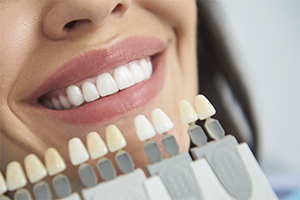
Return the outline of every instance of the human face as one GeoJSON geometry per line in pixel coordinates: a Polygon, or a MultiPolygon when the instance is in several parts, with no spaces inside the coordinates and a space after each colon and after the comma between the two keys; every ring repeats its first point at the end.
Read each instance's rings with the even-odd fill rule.
{"type": "MultiPolygon", "coordinates": [[[[68,141],[74,137],[78,137],[85,143],[87,134],[92,131],[97,131],[105,141],[105,128],[111,124],[115,124],[124,135],[127,145],[124,149],[130,153],[137,167],[145,167],[149,162],[142,150],[143,142],[139,141],[135,133],[134,118],[141,113],[151,120],[150,114],[153,109],[160,108],[169,116],[175,126],[169,133],[176,137],[180,147],[180,151],[187,151],[190,142],[186,133],[187,126],[182,124],[177,113],[177,103],[183,99],[192,100],[197,91],[196,44],[196,2],[192,0],[90,0],[17,0],[9,1],[1,0],[1,31],[1,93],[0,97],[1,113],[1,171],[4,172],[7,164],[15,160],[22,162],[27,153],[36,153],[43,161],[43,154],[47,148],[54,147],[59,151],[67,163],[70,173],[78,168],[70,164],[67,147],[68,141]],[[86,103],[74,109],[55,110],[47,108],[42,102],[66,94],[66,88],[70,85],[76,85],[82,89],[82,82],[89,81],[96,84],[96,77],[106,72],[110,73],[116,68],[122,65],[128,67],[130,62],[135,62],[143,58],[151,61],[153,66],[153,73],[150,78],[111,95],[86,103]]],[[[155,138],[156,142],[162,139],[160,135],[155,138]]],[[[111,158],[115,154],[108,154],[111,158]]]]}

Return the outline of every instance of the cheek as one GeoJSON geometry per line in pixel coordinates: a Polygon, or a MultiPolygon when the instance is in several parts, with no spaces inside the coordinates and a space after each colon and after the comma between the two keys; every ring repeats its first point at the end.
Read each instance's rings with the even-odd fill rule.
{"type": "Polygon", "coordinates": [[[38,39],[38,26],[39,22],[36,20],[39,16],[38,10],[36,5],[31,5],[30,1],[18,1],[14,2],[8,2],[9,6],[1,7],[0,26],[1,26],[0,32],[1,44],[0,50],[1,54],[1,73],[6,75],[1,77],[1,88],[4,95],[1,95],[1,97],[5,97],[9,92],[12,89],[13,85],[17,80],[22,71],[24,65],[28,56],[33,51],[38,39]],[[25,2],[29,2],[27,5],[25,2]]]}

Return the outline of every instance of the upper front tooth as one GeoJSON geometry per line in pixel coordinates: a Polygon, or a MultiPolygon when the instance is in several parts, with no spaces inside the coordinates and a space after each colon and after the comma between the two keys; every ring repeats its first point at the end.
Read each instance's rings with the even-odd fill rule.
{"type": "Polygon", "coordinates": [[[107,72],[98,76],[96,82],[97,87],[98,91],[101,96],[102,97],[115,93],[118,91],[119,91],[119,89],[115,81],[112,76],[108,73],[107,72]]]}
{"type": "Polygon", "coordinates": [[[67,96],[69,100],[72,105],[77,106],[81,105],[84,101],[83,95],[80,88],[74,85],[69,85],[71,86],[68,86],[66,90],[67,96]]]}
{"type": "Polygon", "coordinates": [[[99,98],[100,97],[99,95],[96,87],[93,83],[89,82],[84,82],[82,85],[82,90],[85,101],[89,102],[92,101],[93,101],[99,98]]]}
{"type": "Polygon", "coordinates": [[[145,78],[145,79],[149,79],[152,74],[152,65],[150,61],[151,67],[146,60],[147,59],[141,59],[140,62],[140,66],[144,74],[145,78]]]}
{"type": "Polygon", "coordinates": [[[128,68],[124,66],[120,66],[114,70],[114,75],[113,75],[116,82],[120,90],[127,88],[135,84],[135,82],[133,78],[131,73],[128,68]]]}
{"type": "Polygon", "coordinates": [[[131,72],[134,80],[137,83],[143,81],[145,78],[144,74],[142,70],[137,63],[132,63],[130,69],[131,72]]]}

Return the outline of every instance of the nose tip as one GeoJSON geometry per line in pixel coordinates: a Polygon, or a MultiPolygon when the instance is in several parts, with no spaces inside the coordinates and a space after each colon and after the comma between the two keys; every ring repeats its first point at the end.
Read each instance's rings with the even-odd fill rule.
{"type": "Polygon", "coordinates": [[[65,39],[73,35],[80,34],[87,32],[92,31],[100,27],[104,22],[108,18],[112,15],[119,17],[123,15],[128,9],[131,3],[131,0],[59,0],[61,1],[54,0],[51,5],[51,7],[47,13],[43,22],[43,30],[45,34],[48,38],[56,40],[65,39]]]}

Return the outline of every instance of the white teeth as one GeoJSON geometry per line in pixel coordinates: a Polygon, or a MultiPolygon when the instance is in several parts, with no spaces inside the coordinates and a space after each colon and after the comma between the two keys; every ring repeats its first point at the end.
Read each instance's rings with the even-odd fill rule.
{"type": "Polygon", "coordinates": [[[59,98],[59,100],[62,106],[66,109],[70,109],[71,107],[72,106],[67,97],[63,96],[60,95],[59,98]]]}
{"type": "Polygon", "coordinates": [[[80,164],[83,163],[89,159],[89,155],[85,147],[82,142],[79,138],[73,138],[71,140],[70,139],[68,144],[69,150],[69,156],[72,164],[75,165],[75,166],[80,164]]]}
{"type": "Polygon", "coordinates": [[[98,91],[102,98],[103,97],[112,94],[113,94],[119,91],[119,89],[115,81],[112,76],[108,73],[107,72],[98,76],[97,79],[96,83],[98,91]]]}
{"type": "Polygon", "coordinates": [[[156,135],[155,129],[153,127],[147,118],[143,115],[140,115],[135,118],[135,125],[136,131],[138,138],[142,141],[149,139],[156,135]]]}
{"type": "Polygon", "coordinates": [[[87,144],[88,150],[92,159],[96,159],[101,157],[107,154],[108,152],[108,150],[104,142],[101,138],[97,132],[90,132],[87,136],[87,144]]]}
{"type": "Polygon", "coordinates": [[[134,80],[136,84],[137,83],[143,81],[145,78],[144,74],[142,70],[139,66],[138,64],[134,63],[132,63],[130,69],[131,72],[134,80]]]}
{"type": "Polygon", "coordinates": [[[129,87],[135,84],[135,82],[133,78],[131,73],[128,68],[124,66],[120,66],[114,70],[114,72],[113,76],[117,84],[119,89],[121,90],[129,87]]]}
{"type": "Polygon", "coordinates": [[[68,86],[66,90],[67,96],[69,100],[69,101],[72,105],[77,106],[81,105],[84,101],[83,95],[80,88],[74,85],[69,85],[71,86],[68,86]]]}
{"type": "Polygon", "coordinates": [[[84,98],[86,102],[90,102],[95,100],[99,98],[101,96],[98,93],[96,86],[93,83],[89,82],[84,82],[82,85],[82,90],[84,98]]]}
{"type": "Polygon", "coordinates": [[[194,106],[198,116],[200,120],[203,120],[212,116],[216,113],[216,111],[212,104],[209,101],[204,95],[197,95],[194,99],[194,106]]]}
{"type": "Polygon", "coordinates": [[[147,61],[146,59],[140,59],[114,69],[113,76],[107,72],[99,75],[96,79],[96,85],[88,81],[84,82],[81,86],[81,89],[75,85],[71,85],[66,88],[67,97],[62,95],[57,98],[53,98],[42,102],[47,108],[59,110],[68,109],[72,109],[79,106],[84,102],[90,102],[106,96],[111,95],[119,91],[134,85],[136,83],[138,83],[150,78],[153,72],[151,60],[147,61]]]}
{"type": "Polygon", "coordinates": [[[144,74],[145,79],[149,79],[151,77],[152,73],[152,65],[150,61],[151,66],[150,64],[149,66],[149,63],[145,60],[147,59],[141,59],[139,63],[140,63],[140,66],[144,74]]]}
{"type": "Polygon", "coordinates": [[[110,152],[114,152],[119,150],[126,146],[126,141],[124,137],[118,128],[114,125],[110,125],[106,128],[105,132],[106,136],[106,142],[108,147],[110,151],[110,152]]]}
{"type": "Polygon", "coordinates": [[[51,100],[53,107],[57,110],[62,110],[63,108],[63,107],[60,102],[60,101],[55,98],[51,98],[51,100]]]}
{"type": "Polygon", "coordinates": [[[56,149],[52,148],[50,148],[45,151],[44,160],[45,160],[45,164],[47,171],[50,176],[57,174],[65,170],[66,169],[66,165],[64,161],[61,156],[56,149]]]}
{"type": "Polygon", "coordinates": [[[7,189],[10,191],[12,191],[23,187],[27,184],[27,180],[25,176],[24,172],[19,162],[13,161],[15,162],[12,162],[7,165],[6,176],[7,189]]]}
{"type": "Polygon", "coordinates": [[[196,111],[194,109],[190,103],[186,100],[183,100],[178,103],[178,105],[179,115],[181,120],[183,124],[188,124],[193,122],[197,120],[198,119],[196,111]]]}
{"type": "Polygon", "coordinates": [[[26,156],[24,160],[25,170],[29,180],[31,183],[35,183],[40,180],[47,176],[47,173],[45,168],[41,161],[39,160],[37,156],[33,154],[28,154],[30,155],[26,156]]]}
{"type": "Polygon", "coordinates": [[[1,195],[7,191],[6,182],[1,171],[0,172],[0,195],[1,195]]]}
{"type": "Polygon", "coordinates": [[[152,122],[156,130],[159,134],[164,133],[170,130],[174,127],[174,125],[167,115],[160,109],[156,109],[151,112],[151,114],[152,122]]]}

